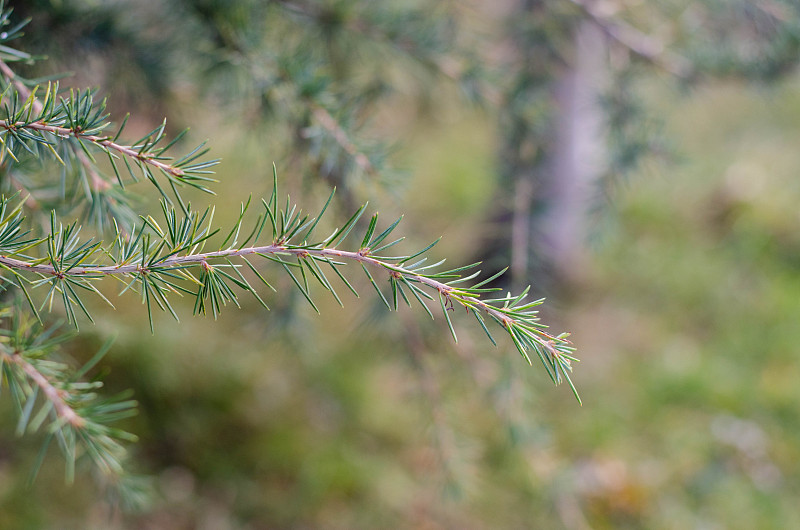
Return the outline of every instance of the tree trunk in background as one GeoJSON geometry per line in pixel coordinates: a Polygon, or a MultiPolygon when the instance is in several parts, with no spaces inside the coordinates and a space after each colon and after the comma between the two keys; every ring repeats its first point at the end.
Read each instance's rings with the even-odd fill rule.
{"type": "Polygon", "coordinates": [[[509,13],[510,52],[515,69],[514,78],[506,95],[505,112],[501,127],[503,138],[500,154],[503,171],[502,189],[514,194],[503,202],[511,207],[505,216],[497,216],[504,237],[494,242],[494,250],[505,255],[511,266],[511,290],[518,291],[535,279],[538,286],[568,281],[581,271],[589,228],[589,215],[595,186],[605,171],[606,157],[603,110],[600,102],[608,81],[606,36],[595,24],[542,0],[520,0],[509,13]]]}
{"type": "Polygon", "coordinates": [[[585,248],[589,227],[589,211],[596,183],[603,173],[607,161],[604,136],[604,119],[600,99],[608,81],[607,52],[604,33],[594,24],[585,20],[576,28],[570,68],[566,70],[556,86],[557,114],[554,121],[557,138],[550,160],[551,171],[544,186],[545,202],[548,206],[539,222],[543,228],[543,244],[549,262],[557,278],[566,280],[578,274],[585,257],[585,248]]]}

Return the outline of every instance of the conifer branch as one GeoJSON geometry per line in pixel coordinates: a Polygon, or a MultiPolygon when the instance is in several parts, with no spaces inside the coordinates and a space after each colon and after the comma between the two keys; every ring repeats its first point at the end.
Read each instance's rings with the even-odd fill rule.
{"type": "Polygon", "coordinates": [[[15,352],[11,354],[0,351],[0,364],[6,363],[18,366],[25,374],[28,378],[44,395],[47,401],[51,403],[53,407],[57,418],[75,428],[83,428],[85,424],[85,420],[77,414],[75,410],[69,406],[65,399],[67,392],[56,388],[55,383],[50,380],[30,362],[24,358],[21,352],[15,352]]]}
{"type": "MultiPolygon", "coordinates": [[[[183,137],[185,130],[170,141],[165,135],[166,121],[131,145],[118,142],[127,122],[127,117],[113,137],[102,134],[110,125],[105,108],[105,101],[96,102],[92,91],[61,94],[57,83],[48,83],[42,100],[37,96],[40,86],[29,87],[4,61],[0,60],[0,73],[8,82],[7,88],[0,96],[0,105],[4,106],[6,117],[0,121],[0,160],[10,157],[16,162],[22,154],[31,154],[40,158],[50,153],[63,165],[65,155],[73,156],[87,176],[91,190],[100,194],[111,194],[112,182],[102,177],[97,168],[97,162],[89,147],[93,147],[107,156],[120,187],[125,187],[117,164],[121,159],[134,182],[139,179],[132,167],[138,167],[142,173],[158,190],[165,199],[170,200],[166,191],[156,178],[155,173],[166,177],[170,192],[185,209],[177,188],[186,184],[208,193],[213,193],[206,185],[215,182],[211,169],[219,161],[202,159],[209,150],[202,144],[177,160],[165,154],[183,137]]],[[[109,195],[109,202],[119,202],[123,198],[109,195]]]]}
{"type": "MultiPolygon", "coordinates": [[[[106,136],[87,133],[81,125],[75,124],[68,127],[50,124],[43,117],[33,122],[0,120],[0,127],[10,132],[24,130],[39,131],[45,133],[50,133],[57,138],[66,138],[73,137],[79,140],[90,142],[107,153],[112,150],[137,161],[155,168],[166,174],[179,179],[186,179],[188,175],[187,171],[178,166],[169,164],[161,161],[158,155],[145,149],[146,145],[125,145],[117,143],[106,136]]],[[[41,113],[42,104],[34,106],[39,108],[41,113]]],[[[47,138],[43,133],[42,138],[47,138]]],[[[213,179],[201,179],[209,181],[213,179]]]]}
{"type": "MultiPolygon", "coordinates": [[[[92,188],[97,191],[105,191],[112,185],[100,175],[85,153],[73,149],[77,158],[89,176],[92,188]]],[[[10,83],[14,86],[22,100],[30,100],[32,92],[28,87],[4,61],[0,60],[0,74],[10,83]]],[[[42,103],[38,99],[32,98],[31,103],[35,113],[41,114],[43,109],[42,103]]]]}
{"type": "Polygon", "coordinates": [[[61,226],[52,214],[50,235],[46,238],[30,240],[20,228],[22,221],[19,207],[12,209],[8,199],[3,198],[0,219],[0,267],[12,273],[19,282],[38,287],[48,286],[47,302],[50,306],[57,295],[61,299],[71,322],[77,325],[76,313],[81,312],[91,318],[78,293],[93,293],[108,301],[94,285],[103,278],[111,276],[125,278],[125,290],[138,288],[150,314],[155,305],[177,317],[168,299],[169,294],[184,293],[196,297],[195,312],[206,312],[209,307],[215,316],[228,301],[238,305],[236,288],[250,293],[267,306],[240,271],[244,264],[264,283],[271,287],[249,259],[262,258],[279,264],[314,308],[308,280],[312,278],[342,303],[324,269],[330,269],[351,291],[356,292],[339,269],[347,262],[360,264],[367,278],[387,307],[396,310],[401,299],[410,306],[409,293],[432,318],[433,314],[424,299],[439,305],[455,341],[457,337],[450,315],[457,304],[476,319],[491,341],[496,343],[485,323],[486,316],[507,332],[521,355],[531,364],[530,352],[537,354],[554,384],[567,381],[577,395],[570,379],[574,351],[565,334],[554,336],[539,322],[537,309],[544,299],[526,302],[528,288],[519,295],[487,299],[481,296],[497,289],[483,287],[502,273],[471,286],[466,283],[480,275],[480,270],[463,278],[462,274],[479,264],[438,271],[444,260],[429,266],[424,256],[436,243],[410,255],[388,256],[385,251],[403,241],[402,237],[386,243],[401,219],[377,234],[378,215],[372,217],[357,250],[345,250],[340,247],[357,225],[367,206],[362,206],[344,225],[327,238],[314,242],[310,239],[334,194],[316,218],[303,214],[296,205],[278,208],[277,179],[269,201],[262,201],[263,209],[243,245],[236,245],[249,204],[243,204],[239,220],[217,250],[204,252],[203,248],[219,230],[211,226],[210,212],[180,214],[166,204],[162,204],[165,229],[152,217],[143,218],[143,223],[130,237],[119,234],[111,247],[104,248],[100,242],[81,241],[75,225],[61,226]],[[391,290],[388,298],[369,270],[383,272],[391,290]],[[264,244],[247,244],[259,239],[267,226],[271,227],[272,239],[264,244]],[[37,258],[28,257],[29,249],[45,248],[47,253],[37,258]]]}
{"type": "Polygon", "coordinates": [[[50,359],[60,343],[69,337],[54,330],[47,330],[24,314],[20,307],[0,307],[0,317],[7,325],[0,329],[0,383],[7,387],[16,408],[18,418],[17,434],[45,431],[42,448],[33,471],[35,475],[50,444],[55,440],[66,458],[68,480],[72,481],[76,461],[85,454],[103,473],[110,485],[123,486],[125,443],[135,441],[136,437],[124,431],[110,427],[110,423],[126,418],[136,413],[136,403],[123,394],[109,399],[99,397],[96,391],[102,387],[102,382],[85,382],[80,379],[98,363],[109,349],[110,343],[105,344],[80,370],[74,370],[67,365],[50,359]]]}

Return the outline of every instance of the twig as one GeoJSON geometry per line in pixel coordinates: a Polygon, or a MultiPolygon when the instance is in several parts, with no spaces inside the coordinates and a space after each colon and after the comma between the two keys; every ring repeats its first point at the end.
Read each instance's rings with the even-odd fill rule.
{"type": "Polygon", "coordinates": [[[49,402],[51,402],[58,417],[74,427],[79,429],[84,427],[86,423],[85,419],[76,413],[74,409],[66,402],[63,395],[65,392],[56,388],[49,380],[19,353],[12,354],[0,353],[4,362],[13,363],[20,367],[34,384],[42,391],[49,402]]]}
{"type": "Polygon", "coordinates": [[[334,139],[354,160],[357,165],[367,174],[373,176],[378,173],[376,169],[365,154],[359,150],[355,144],[351,141],[346,132],[333,117],[328,111],[319,105],[312,103],[312,113],[314,117],[321,126],[329,132],[334,139]]]}
{"type": "Polygon", "coordinates": [[[617,19],[612,19],[599,11],[595,3],[590,0],[568,0],[578,6],[610,37],[628,49],[636,55],[662,68],[673,75],[684,79],[691,77],[693,70],[691,62],[682,56],[668,50],[663,42],[617,19]]]}
{"type": "Polygon", "coordinates": [[[152,155],[141,153],[132,146],[127,146],[116,143],[105,137],[95,135],[85,134],[77,129],[50,125],[40,122],[26,123],[22,122],[10,123],[0,119],[0,127],[10,130],[21,129],[31,129],[44,132],[48,132],[64,138],[72,136],[81,139],[86,140],[107,150],[113,150],[144,163],[152,166],[164,172],[176,177],[181,177],[185,175],[182,169],[164,163],[154,158],[152,155]]]}
{"type": "MultiPolygon", "coordinates": [[[[98,174],[88,157],[82,151],[72,148],[75,154],[81,164],[85,169],[90,178],[92,188],[97,191],[104,191],[112,186],[108,181],[98,174]]],[[[8,81],[12,83],[20,95],[21,99],[27,100],[31,96],[31,91],[18,77],[12,69],[4,62],[0,60],[0,72],[8,81]]],[[[33,99],[32,103],[33,109],[36,113],[41,113],[43,106],[41,102],[37,99],[33,99]]]]}

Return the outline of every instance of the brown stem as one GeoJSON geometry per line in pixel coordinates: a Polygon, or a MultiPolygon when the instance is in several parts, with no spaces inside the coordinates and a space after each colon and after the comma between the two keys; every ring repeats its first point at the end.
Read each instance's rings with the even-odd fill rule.
{"type": "Polygon", "coordinates": [[[82,428],[85,424],[85,419],[76,413],[74,409],[65,401],[63,391],[58,389],[40,372],[28,361],[21,355],[17,353],[13,354],[0,353],[4,362],[13,363],[20,367],[28,377],[44,394],[47,400],[51,402],[58,417],[76,428],[82,428]]]}

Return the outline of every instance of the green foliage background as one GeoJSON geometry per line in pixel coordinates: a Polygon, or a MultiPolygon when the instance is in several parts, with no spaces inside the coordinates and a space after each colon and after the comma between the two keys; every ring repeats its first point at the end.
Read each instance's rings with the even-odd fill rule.
{"type": "MultiPolygon", "coordinates": [[[[571,330],[582,359],[574,376],[585,403],[580,408],[565,388],[550,387],[542,373],[528,369],[507,343],[497,350],[461,325],[459,346],[454,346],[440,320],[432,323],[407,310],[390,316],[369,298],[345,301],[345,310],[325,301],[317,318],[287,286],[267,302],[279,309],[268,314],[254,303],[224,313],[218,321],[190,318],[191,306],[183,307],[180,326],[164,317],[149,336],[146,314],[136,303],[96,314],[97,324],[68,346],[73,357],[86,361],[111,334],[117,337],[103,369],[110,389],[134,389],[141,413],[124,426],[141,437],[133,449],[137,470],[152,475],[157,497],[145,512],[126,516],[110,514],[88,479],[65,487],[61,460],[53,451],[32,487],[26,485],[37,446],[14,437],[12,426],[0,432],[0,528],[664,528],[789,528],[800,522],[800,414],[800,337],[798,203],[800,196],[800,79],[793,73],[767,86],[739,80],[715,81],[687,91],[658,75],[645,76],[633,86],[637,97],[662,121],[678,157],[667,164],[653,159],[632,173],[613,202],[618,215],[580,265],[580,277],[551,290],[547,318],[554,328],[571,330]]],[[[455,264],[472,259],[502,181],[494,172],[496,116],[459,103],[446,102],[428,119],[396,111],[401,98],[380,108],[378,130],[402,124],[403,135],[392,161],[409,175],[396,192],[376,191],[371,199],[381,212],[406,213],[406,233],[445,237],[439,252],[455,264]]],[[[246,194],[268,195],[271,166],[283,145],[199,105],[194,92],[160,103],[174,121],[192,125],[196,139],[211,138],[215,154],[221,156],[217,204],[238,204],[246,194]]],[[[316,188],[282,171],[287,186],[308,201],[324,195],[316,188]]],[[[0,399],[4,426],[15,425],[9,402],[0,399]]],[[[124,90],[119,100],[134,102],[124,90]]]]}

